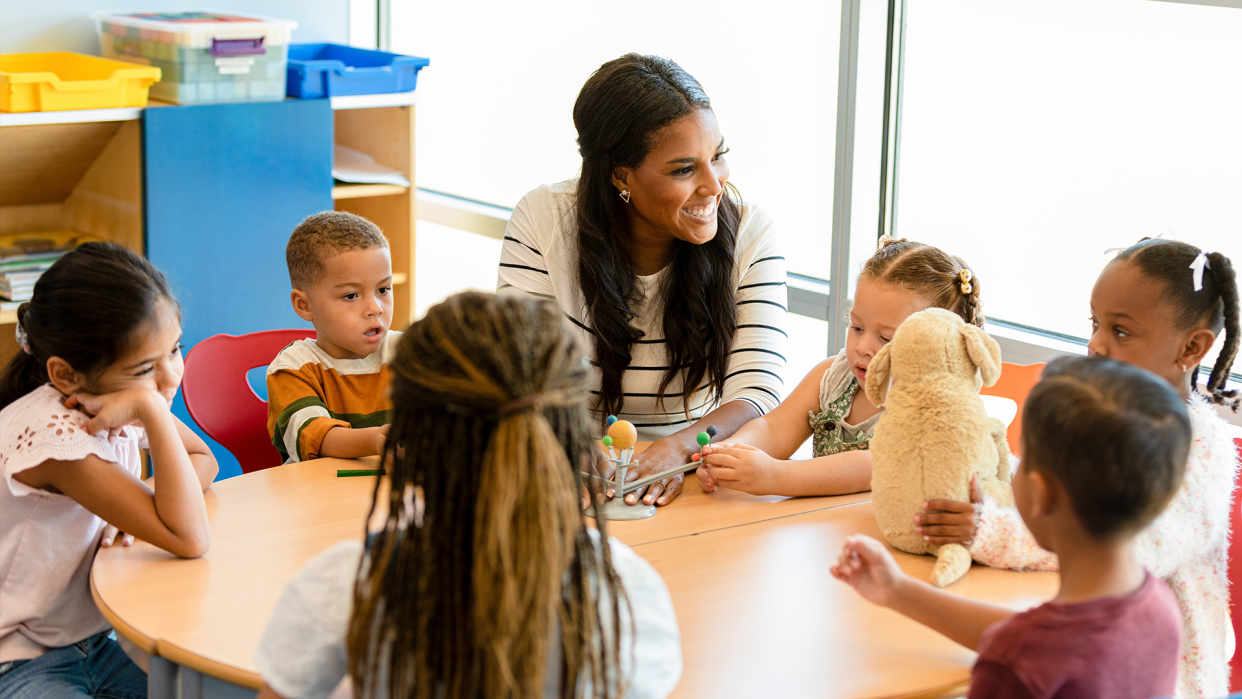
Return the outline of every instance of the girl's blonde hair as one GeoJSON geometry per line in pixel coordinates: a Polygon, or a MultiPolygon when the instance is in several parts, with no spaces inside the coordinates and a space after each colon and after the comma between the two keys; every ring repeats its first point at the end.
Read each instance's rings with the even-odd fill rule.
{"type": "MultiPolygon", "coordinates": [[[[623,588],[611,564],[608,544],[596,545],[581,511],[582,477],[596,451],[587,411],[587,364],[554,303],[466,291],[434,306],[404,334],[391,364],[393,419],[384,452],[390,475],[388,492],[377,485],[373,507],[387,510],[384,528],[375,534],[359,573],[347,639],[350,674],[358,697],[446,697],[493,699],[543,696],[547,672],[556,673],[563,697],[578,697],[589,678],[595,699],[618,697],[624,693],[619,661],[623,588]],[[549,659],[558,645],[561,659],[549,669],[549,659]]],[[[601,543],[607,541],[606,521],[598,522],[601,543]]]]}
{"type": "Polygon", "coordinates": [[[936,247],[904,239],[894,239],[884,235],[880,241],[878,250],[864,265],[859,277],[895,285],[916,293],[934,306],[956,313],[967,323],[980,327],[984,325],[979,280],[967,263],[959,257],[948,254],[936,247]]]}

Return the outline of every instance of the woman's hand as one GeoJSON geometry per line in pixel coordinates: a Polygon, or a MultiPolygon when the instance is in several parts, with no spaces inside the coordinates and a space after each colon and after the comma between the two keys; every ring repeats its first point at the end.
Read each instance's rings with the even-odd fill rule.
{"type": "Polygon", "coordinates": [[[121,536],[121,546],[128,547],[134,543],[135,539],[133,535],[120,532],[116,526],[109,524],[105,527],[100,544],[103,548],[111,547],[118,536],[121,536]]]}
{"type": "Polygon", "coordinates": [[[76,393],[68,397],[64,402],[66,408],[79,410],[92,417],[82,428],[91,435],[107,429],[110,439],[119,435],[120,429],[126,426],[141,426],[149,416],[158,411],[168,412],[168,405],[164,397],[154,390],[146,389],[131,389],[99,395],[83,392],[76,393]]]}
{"type": "MultiPolygon", "coordinates": [[[[626,483],[631,482],[640,478],[681,466],[689,462],[689,458],[677,445],[665,440],[660,440],[653,443],[644,451],[636,455],[637,467],[629,469],[626,475],[626,483]]],[[[674,500],[680,493],[684,484],[684,474],[678,474],[625,495],[625,502],[632,505],[637,503],[640,497],[645,504],[666,505],[674,500]]],[[[609,496],[615,496],[614,492],[610,490],[609,496]]]]}
{"type": "Polygon", "coordinates": [[[930,500],[924,504],[924,512],[915,516],[916,531],[921,535],[924,541],[934,545],[959,544],[969,548],[977,530],[979,512],[976,506],[983,502],[983,497],[978,484],[978,475],[974,474],[971,479],[970,488],[970,503],[942,499],[930,500]]]}
{"type": "Polygon", "coordinates": [[[884,545],[872,538],[864,535],[853,535],[846,540],[837,565],[832,567],[831,572],[835,577],[848,584],[867,600],[878,605],[889,607],[900,592],[901,585],[908,579],[884,545]]]}
{"type": "Polygon", "coordinates": [[[780,472],[783,461],[775,459],[762,450],[749,445],[724,442],[705,446],[703,460],[705,465],[699,469],[700,482],[708,492],[714,492],[718,485],[754,495],[765,495],[776,494],[781,490],[779,486],[780,472]]]}

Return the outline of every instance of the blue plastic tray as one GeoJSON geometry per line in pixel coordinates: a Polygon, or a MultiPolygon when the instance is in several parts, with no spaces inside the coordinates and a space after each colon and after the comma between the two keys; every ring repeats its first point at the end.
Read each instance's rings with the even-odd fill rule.
{"type": "Polygon", "coordinates": [[[287,77],[287,95],[294,98],[313,99],[347,95],[390,93],[413,91],[416,87],[418,71],[430,64],[430,59],[328,43],[314,44],[290,44],[288,50],[287,77]]]}

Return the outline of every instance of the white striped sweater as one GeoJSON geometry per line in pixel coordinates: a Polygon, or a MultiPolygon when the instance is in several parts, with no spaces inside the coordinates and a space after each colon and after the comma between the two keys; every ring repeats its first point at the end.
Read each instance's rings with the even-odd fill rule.
{"type": "MultiPolygon", "coordinates": [[[[734,283],[738,325],[726,374],[722,403],[745,400],[763,414],[774,408],[785,394],[787,290],[785,260],[777,247],[771,219],[757,207],[744,205],[735,251],[734,283]]],[[[536,188],[519,202],[508,223],[498,273],[498,292],[519,292],[556,301],[579,335],[588,353],[594,350],[593,332],[578,281],[574,210],[576,179],[536,188]]],[[[620,417],[634,423],[642,441],[653,441],[687,427],[678,379],[669,384],[662,409],[655,399],[667,362],[662,331],[663,322],[656,294],[667,268],[637,281],[643,300],[631,325],[645,334],[631,349],[631,362],[621,380],[624,402],[620,417]]],[[[717,406],[707,404],[707,386],[692,395],[690,414],[694,421],[717,406]]],[[[597,368],[592,376],[592,394],[598,394],[600,375],[597,368]]]]}

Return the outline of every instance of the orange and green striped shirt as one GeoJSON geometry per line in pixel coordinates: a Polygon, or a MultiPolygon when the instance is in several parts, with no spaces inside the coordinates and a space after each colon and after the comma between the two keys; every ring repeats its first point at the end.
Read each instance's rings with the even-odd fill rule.
{"type": "Polygon", "coordinates": [[[279,353],[268,368],[266,379],[268,394],[268,431],[285,464],[318,458],[324,437],[333,427],[364,428],[384,425],[391,421],[391,403],[388,396],[389,372],[387,360],[395,350],[402,333],[390,330],[375,353],[360,359],[334,359],[311,339],[295,341],[279,353]]]}

